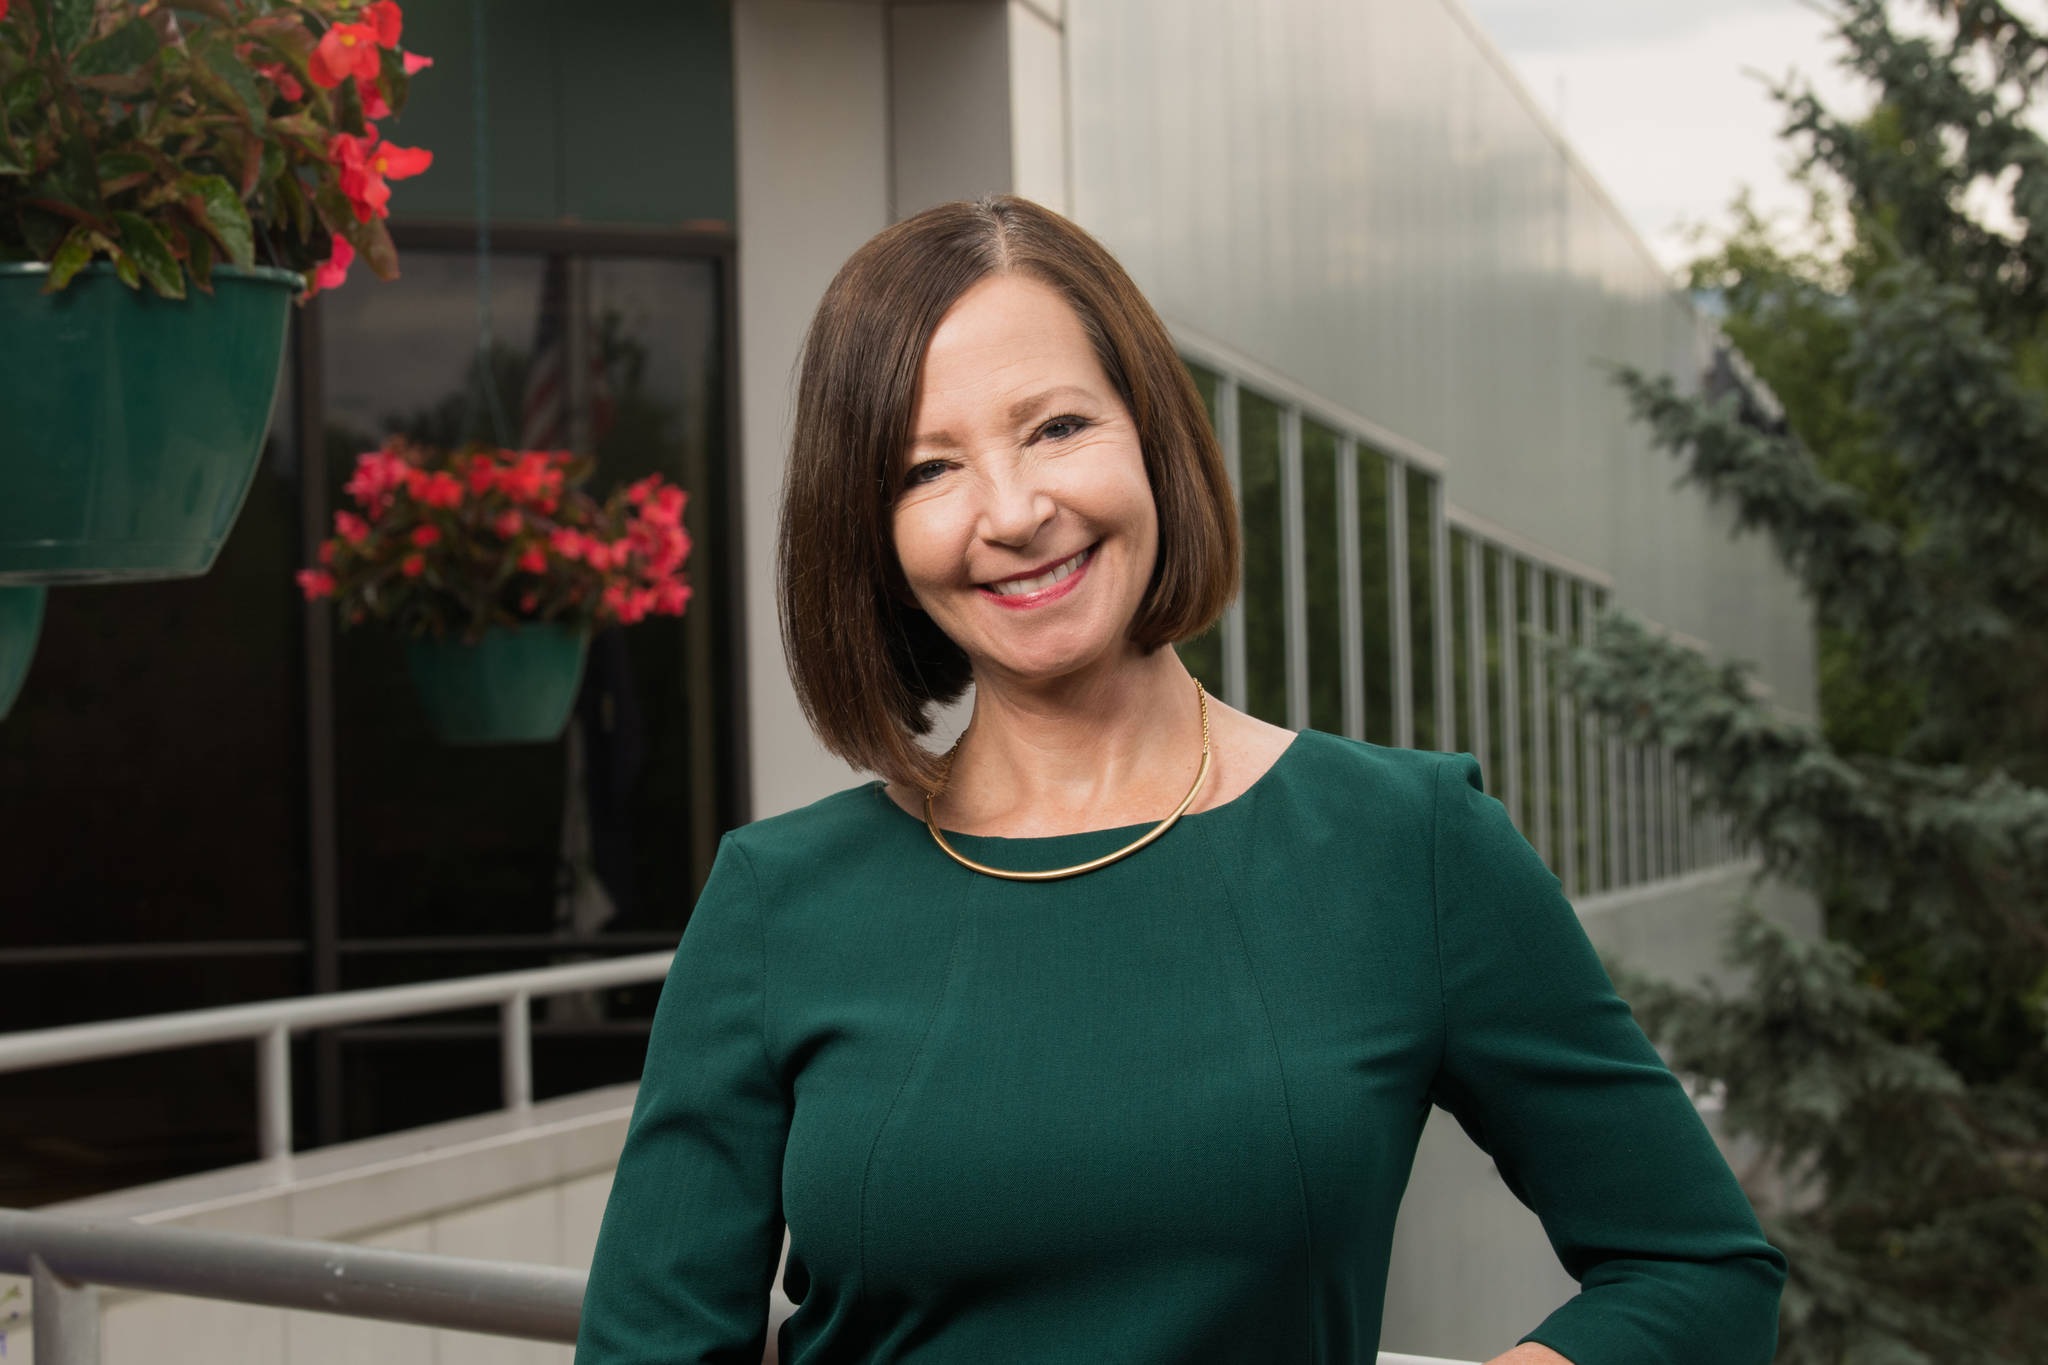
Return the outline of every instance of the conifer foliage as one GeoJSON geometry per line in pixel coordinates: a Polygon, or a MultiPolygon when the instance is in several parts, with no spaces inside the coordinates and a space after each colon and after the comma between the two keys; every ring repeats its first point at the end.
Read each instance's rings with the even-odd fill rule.
{"type": "Polygon", "coordinates": [[[1775,1176],[1758,1198],[1768,1231],[1790,1258],[1779,1359],[1797,1365],[2011,1365],[2048,1360],[2048,235],[2048,146],[2034,127],[2048,55],[2041,33],[1993,0],[1826,0],[1845,63],[1873,85],[1874,112],[1850,120],[1790,83],[1775,88],[1821,211],[1847,223],[1832,254],[1727,248],[1713,261],[1730,304],[1729,331],[1784,406],[1722,384],[1690,397],[1668,378],[1619,372],[1634,411],[1694,483],[1770,544],[1806,591],[1844,687],[1823,686],[1823,708],[1882,702],[1814,725],[1786,719],[1758,690],[1745,663],[1711,663],[1620,612],[1604,616],[1592,646],[1556,654],[1557,676],[1613,738],[1668,746],[1693,776],[1695,804],[1726,816],[1764,874],[1811,890],[1825,911],[1825,937],[1811,942],[1751,912],[1739,917],[1730,950],[1747,983],[1737,992],[1632,981],[1626,989],[1676,1069],[1724,1093],[1726,1127],[1753,1140],[1775,1176]]]}

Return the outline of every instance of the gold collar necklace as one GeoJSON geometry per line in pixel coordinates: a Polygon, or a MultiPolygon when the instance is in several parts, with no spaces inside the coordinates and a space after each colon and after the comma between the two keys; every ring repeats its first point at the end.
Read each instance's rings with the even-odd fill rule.
{"type": "MultiPolygon", "coordinates": [[[[956,861],[977,872],[1004,879],[1024,881],[1052,880],[1085,873],[1118,861],[1146,846],[1167,832],[1189,808],[1205,780],[1211,761],[1210,731],[1205,692],[1199,679],[1194,679],[1202,725],[1202,750],[1200,764],[1193,784],[1176,809],[1154,828],[1119,850],[1072,866],[1042,871],[1014,871],[995,868],[964,857],[949,844],[937,825],[933,812],[936,789],[926,789],[924,805],[927,826],[938,845],[956,861]]],[[[963,732],[946,754],[946,769],[940,785],[945,786],[963,732]]]]}

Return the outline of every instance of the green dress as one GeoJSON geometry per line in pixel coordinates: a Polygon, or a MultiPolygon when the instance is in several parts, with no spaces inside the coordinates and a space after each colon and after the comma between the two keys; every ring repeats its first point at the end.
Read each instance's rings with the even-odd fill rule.
{"type": "MultiPolygon", "coordinates": [[[[1123,1365],[1366,1365],[1375,1359],[1395,1216],[1430,1105],[1450,1110],[1539,1218],[1579,1292],[1526,1334],[1580,1365],[1762,1365],[1772,1357],[1784,1267],[1688,1099],[1615,994],[1557,881],[1482,784],[1472,756],[1394,749],[1305,730],[1251,788],[1104,870],[1039,884],[993,879],[958,865],[873,781],[726,834],[669,973],[588,1280],[577,1365],[761,1361],[768,1299],[786,1220],[792,1241],[783,1289],[797,1307],[778,1336],[782,1365],[1123,1365]]],[[[1121,847],[1144,825],[1033,839],[950,835],[963,855],[1014,870],[1059,867],[1121,847]]]]}

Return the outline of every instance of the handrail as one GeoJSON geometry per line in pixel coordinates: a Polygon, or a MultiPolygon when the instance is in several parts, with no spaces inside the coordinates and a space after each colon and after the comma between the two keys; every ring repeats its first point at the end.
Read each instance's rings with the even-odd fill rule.
{"type": "MultiPolygon", "coordinates": [[[[98,1287],[124,1288],[553,1342],[575,1342],[588,1272],[567,1268],[370,1248],[346,1244],[0,1209],[0,1271],[31,1276],[37,1365],[100,1365],[98,1287]]],[[[1377,1365],[1466,1365],[1436,1358],[1382,1352],[1377,1365]]]]}
{"type": "Polygon", "coordinates": [[[98,1286],[142,1290],[555,1342],[574,1343],[587,1276],[576,1269],[380,1249],[283,1237],[248,1235],[0,1209],[0,1271],[31,1276],[37,1365],[100,1365],[98,1286]]]}
{"type": "Polygon", "coordinates": [[[529,1004],[536,997],[665,979],[673,950],[575,964],[486,974],[409,985],[338,992],[0,1035],[0,1073],[228,1041],[254,1040],[258,1047],[257,1088],[260,1146],[264,1158],[286,1157],[291,1151],[290,1036],[295,1033],[328,1026],[497,1004],[502,1024],[501,1077],[506,1109],[530,1107],[532,1097],[529,1004]]]}

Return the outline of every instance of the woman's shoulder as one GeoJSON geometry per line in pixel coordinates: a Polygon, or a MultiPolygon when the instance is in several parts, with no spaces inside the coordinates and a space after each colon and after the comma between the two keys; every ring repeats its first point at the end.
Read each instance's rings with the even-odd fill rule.
{"type": "Polygon", "coordinates": [[[1389,746],[1319,730],[1302,730],[1289,751],[1290,773],[1297,785],[1335,799],[1361,800],[1427,810],[1434,805],[1438,783],[1466,780],[1463,774],[1477,771],[1477,760],[1468,753],[1389,746]]]}
{"type": "Polygon", "coordinates": [[[737,847],[757,867],[779,865],[793,859],[804,863],[829,859],[852,850],[871,847],[888,824],[887,817],[904,818],[883,793],[877,780],[871,780],[835,791],[800,807],[754,820],[726,833],[725,841],[737,847]]]}

